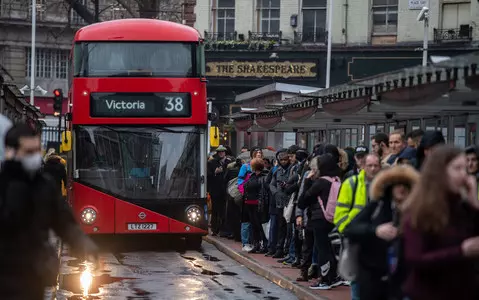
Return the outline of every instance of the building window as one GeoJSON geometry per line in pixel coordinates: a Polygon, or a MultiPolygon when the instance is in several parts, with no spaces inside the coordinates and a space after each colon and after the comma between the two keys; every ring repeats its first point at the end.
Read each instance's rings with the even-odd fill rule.
{"type": "Polygon", "coordinates": [[[303,0],[303,6],[302,11],[303,15],[302,42],[326,42],[325,34],[327,11],[327,0],[303,0]]]}
{"type": "MultiPolygon", "coordinates": [[[[44,17],[46,12],[46,0],[36,0],[36,19],[41,21],[44,17]]],[[[32,14],[31,7],[31,1],[29,1],[28,10],[28,18],[31,18],[31,12],[32,14]]]]}
{"type": "Polygon", "coordinates": [[[261,0],[261,33],[278,33],[280,30],[280,0],[261,0]]]}
{"type": "MultiPolygon", "coordinates": [[[[36,48],[35,54],[36,58],[35,77],[40,78],[65,79],[67,78],[68,66],[68,58],[69,52],[68,50],[52,49],[48,49],[36,48]]],[[[26,76],[29,77],[31,76],[31,49],[27,47],[25,61],[26,59],[26,76]]]]}
{"type": "Polygon", "coordinates": [[[226,40],[233,35],[235,28],[235,0],[218,0],[217,11],[217,30],[218,34],[217,38],[220,40],[226,40]]]}
{"type": "MultiPolygon", "coordinates": [[[[71,24],[75,25],[79,25],[86,24],[85,20],[80,16],[79,16],[77,12],[72,8],[71,11],[71,24]]],[[[88,7],[88,5],[87,0],[81,0],[77,2],[79,2],[86,7],[88,7]]]]}
{"type": "Polygon", "coordinates": [[[398,0],[373,0],[372,13],[373,11],[373,33],[386,34],[397,34],[398,6],[398,0]]]}

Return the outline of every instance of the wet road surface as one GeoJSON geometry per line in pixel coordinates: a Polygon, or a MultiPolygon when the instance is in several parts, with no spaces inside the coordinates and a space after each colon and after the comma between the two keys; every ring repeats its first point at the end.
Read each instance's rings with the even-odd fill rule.
{"type": "Polygon", "coordinates": [[[83,293],[80,282],[80,277],[85,266],[75,258],[67,256],[67,251],[63,252],[62,260],[61,275],[59,279],[59,287],[56,293],[56,299],[142,299],[196,299],[279,299],[283,300],[298,299],[292,293],[283,289],[263,278],[253,273],[219,251],[211,244],[204,242],[201,251],[171,249],[153,250],[136,250],[114,251],[102,253],[100,257],[102,265],[100,270],[93,271],[92,283],[87,298],[83,293]]]}

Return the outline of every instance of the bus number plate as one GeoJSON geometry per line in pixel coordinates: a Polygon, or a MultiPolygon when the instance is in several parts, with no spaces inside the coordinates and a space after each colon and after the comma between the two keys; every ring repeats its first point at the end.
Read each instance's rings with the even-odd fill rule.
{"type": "Polygon", "coordinates": [[[157,224],[155,223],[128,223],[127,226],[128,230],[138,231],[147,230],[156,230],[157,228],[157,224]]]}

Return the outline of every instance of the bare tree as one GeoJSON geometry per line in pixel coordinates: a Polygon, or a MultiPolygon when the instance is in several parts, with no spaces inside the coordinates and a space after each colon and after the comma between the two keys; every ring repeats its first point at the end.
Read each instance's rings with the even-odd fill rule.
{"type": "MultiPolygon", "coordinates": [[[[131,17],[150,18],[157,18],[177,22],[182,22],[183,0],[116,0],[115,2],[124,9],[126,10],[131,17]]],[[[63,0],[69,4],[74,11],[89,24],[93,23],[97,20],[101,21],[101,16],[105,9],[97,12],[97,16],[90,11],[86,6],[82,4],[80,0],[63,0]]],[[[90,0],[98,6],[100,0],[90,0]]]]}

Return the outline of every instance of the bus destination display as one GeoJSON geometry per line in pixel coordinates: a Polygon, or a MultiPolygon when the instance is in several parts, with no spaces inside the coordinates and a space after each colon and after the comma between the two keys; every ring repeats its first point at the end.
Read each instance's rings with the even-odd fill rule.
{"type": "Polygon", "coordinates": [[[191,117],[191,99],[189,93],[92,93],[90,100],[90,113],[91,117],[129,117],[133,118],[138,117],[191,117]]]}

